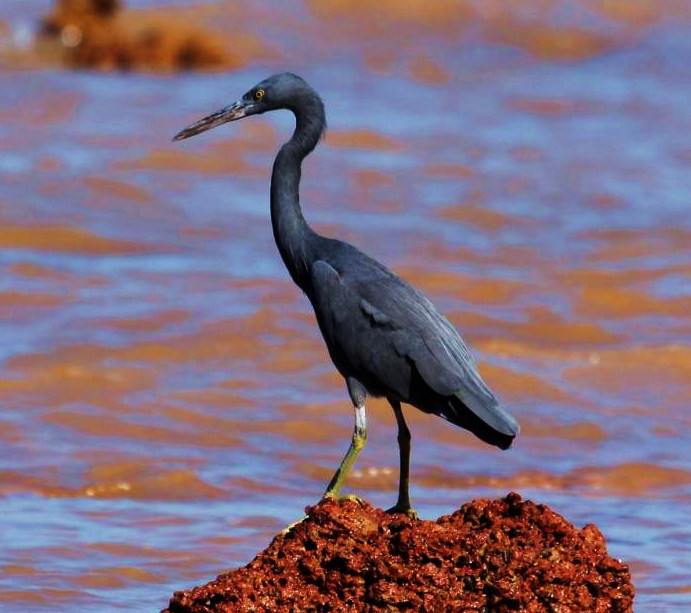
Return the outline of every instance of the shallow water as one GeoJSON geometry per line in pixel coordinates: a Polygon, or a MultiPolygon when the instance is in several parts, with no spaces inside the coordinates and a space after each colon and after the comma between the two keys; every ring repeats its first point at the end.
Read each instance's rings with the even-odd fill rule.
{"type": "MultiPolygon", "coordinates": [[[[223,12],[223,3],[205,6],[217,25],[254,32],[273,51],[234,73],[165,75],[96,73],[5,66],[0,72],[0,361],[0,510],[5,523],[0,539],[0,609],[10,611],[160,610],[173,590],[207,581],[223,570],[246,562],[320,494],[347,445],[353,418],[344,386],[328,360],[307,301],[291,284],[275,249],[268,217],[268,179],[273,154],[293,125],[288,114],[254,118],[180,144],[170,137],[193,120],[226,104],[269,73],[288,68],[307,77],[325,98],[331,131],[305,166],[302,199],[307,217],[321,232],[353,241],[429,294],[471,343],[485,378],[523,425],[522,435],[508,453],[491,449],[441,420],[408,410],[413,439],[412,498],[423,517],[436,517],[477,496],[498,496],[512,490],[551,506],[579,526],[595,522],[608,539],[610,552],[630,563],[638,591],[636,611],[683,610],[691,606],[691,461],[689,450],[691,379],[691,144],[691,40],[685,8],[658,3],[608,3],[609,15],[587,1],[576,12],[526,1],[501,10],[482,2],[444,2],[421,14],[414,3],[381,3],[376,16],[368,3],[307,2],[248,9],[240,24],[223,12]]],[[[385,403],[372,401],[370,441],[349,481],[350,488],[383,507],[396,500],[397,466],[394,419],[385,403]]],[[[48,3],[8,1],[0,10],[6,31],[22,33],[48,3]]]]}

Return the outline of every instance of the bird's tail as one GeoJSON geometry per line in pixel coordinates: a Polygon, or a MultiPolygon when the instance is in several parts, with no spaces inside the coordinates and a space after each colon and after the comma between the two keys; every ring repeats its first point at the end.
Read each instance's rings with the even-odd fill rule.
{"type": "Polygon", "coordinates": [[[458,393],[448,398],[447,408],[440,413],[443,418],[452,423],[470,431],[483,441],[503,449],[508,449],[519,432],[520,428],[516,419],[500,407],[496,397],[487,390],[488,394],[480,396],[473,394],[458,393]]]}

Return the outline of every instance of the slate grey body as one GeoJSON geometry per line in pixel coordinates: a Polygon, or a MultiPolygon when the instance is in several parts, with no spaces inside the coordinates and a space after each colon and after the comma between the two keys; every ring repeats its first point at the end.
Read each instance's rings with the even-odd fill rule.
{"type": "Polygon", "coordinates": [[[293,137],[281,147],[274,163],[271,182],[271,216],[274,235],[281,256],[293,280],[309,298],[332,361],[345,380],[354,405],[363,409],[367,394],[389,399],[399,419],[399,444],[402,427],[407,434],[399,403],[407,403],[468,430],[484,441],[503,449],[508,448],[519,431],[517,421],[500,407],[497,399],[481,378],[466,345],[456,330],[423,294],[379,263],[350,244],[316,234],[304,220],[299,202],[299,188],[302,160],[313,150],[323,133],[326,124],[323,104],[316,92],[300,77],[288,73],[270,77],[247,92],[239,101],[183,130],[175,139],[186,138],[223,122],[282,108],[291,110],[297,119],[293,137]],[[264,96],[257,100],[260,89],[264,96]]]}

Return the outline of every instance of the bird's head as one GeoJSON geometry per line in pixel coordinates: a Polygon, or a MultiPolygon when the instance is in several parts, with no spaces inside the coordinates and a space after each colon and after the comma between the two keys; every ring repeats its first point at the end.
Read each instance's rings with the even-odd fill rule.
{"type": "Polygon", "coordinates": [[[177,141],[188,138],[227,122],[234,121],[248,116],[282,108],[295,109],[295,104],[305,94],[315,94],[310,86],[299,76],[289,73],[282,73],[267,78],[253,87],[235,102],[199,120],[176,134],[173,140],[177,141]]]}

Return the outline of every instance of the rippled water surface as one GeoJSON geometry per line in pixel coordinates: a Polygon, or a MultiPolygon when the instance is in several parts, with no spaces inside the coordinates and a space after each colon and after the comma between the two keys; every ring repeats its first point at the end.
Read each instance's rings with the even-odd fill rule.
{"type": "MultiPolygon", "coordinates": [[[[522,424],[523,433],[509,452],[499,452],[435,417],[407,411],[413,437],[412,498],[424,518],[450,512],[469,498],[517,492],[551,506],[576,524],[596,523],[608,539],[610,552],[630,563],[637,588],[637,611],[691,610],[691,470],[689,401],[691,397],[691,35],[685,3],[560,3],[440,2],[423,11],[417,3],[308,1],[241,10],[221,1],[201,6],[196,18],[226,32],[229,47],[240,28],[261,40],[264,50],[236,71],[173,75],[78,72],[3,62],[0,72],[0,512],[0,610],[159,611],[173,590],[207,581],[222,570],[245,563],[320,494],[348,444],[353,419],[344,384],[329,362],[306,299],[292,286],[274,246],[268,211],[268,181],[273,154],[293,128],[288,113],[254,118],[179,144],[169,140],[182,126],[228,103],[268,74],[288,68],[305,76],[325,98],[331,131],[304,168],[302,200],[307,218],[320,231],[352,241],[425,291],[461,330],[478,357],[483,375],[522,424]]],[[[372,401],[370,440],[349,481],[349,487],[383,507],[395,502],[397,478],[396,424],[386,403],[372,401]]],[[[2,47],[19,44],[48,2],[9,0],[0,9],[2,47]]],[[[130,2],[135,7],[166,7],[162,1],[130,2]]]]}

